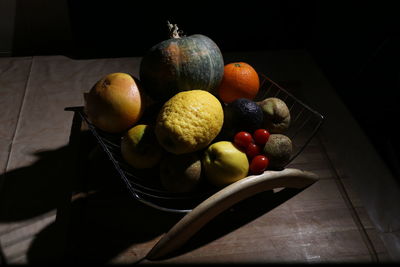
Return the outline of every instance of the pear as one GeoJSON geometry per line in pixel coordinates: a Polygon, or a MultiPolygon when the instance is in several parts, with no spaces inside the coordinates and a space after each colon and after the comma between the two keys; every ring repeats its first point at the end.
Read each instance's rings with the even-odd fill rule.
{"type": "Polygon", "coordinates": [[[270,97],[263,100],[257,103],[261,108],[263,112],[263,127],[271,133],[284,133],[289,127],[291,119],[289,110],[285,102],[278,98],[274,97],[270,97]]]}

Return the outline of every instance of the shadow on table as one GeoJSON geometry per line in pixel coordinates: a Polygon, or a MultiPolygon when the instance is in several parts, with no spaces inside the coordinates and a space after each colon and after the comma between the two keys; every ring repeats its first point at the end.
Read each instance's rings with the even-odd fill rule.
{"type": "MultiPolygon", "coordinates": [[[[80,159],[74,154],[76,149],[71,145],[67,145],[54,150],[38,151],[33,155],[38,158],[33,164],[6,172],[4,175],[5,179],[0,192],[0,222],[15,222],[36,217],[53,210],[57,208],[59,204],[67,199],[72,187],[74,186],[75,178],[76,164],[80,159]]],[[[71,131],[71,141],[79,140],[75,133],[79,132],[80,127],[78,118],[74,115],[71,131]]],[[[83,138],[88,140],[88,133],[84,133],[83,138]]]]}
{"type": "MultiPolygon", "coordinates": [[[[182,215],[169,214],[156,210],[150,208],[129,198],[121,196],[116,196],[110,197],[107,191],[103,191],[75,200],[71,207],[71,217],[66,248],[63,261],[65,263],[78,264],[99,264],[108,263],[113,259],[133,245],[149,242],[158,236],[167,231],[180,219],[182,215]]],[[[29,263],[42,263],[47,261],[48,249],[53,244],[57,243],[57,239],[54,233],[58,231],[56,222],[46,228],[37,235],[28,252],[28,257],[29,263]]],[[[131,259],[138,260],[148,251],[129,251],[131,254],[131,259]]]]}
{"type": "Polygon", "coordinates": [[[278,192],[266,191],[253,196],[234,205],[229,209],[223,212],[214,218],[194,235],[186,244],[179,249],[160,259],[161,260],[170,258],[184,254],[196,249],[224,236],[241,227],[255,220],[259,217],[264,215],[299,193],[302,189],[284,188],[278,192]]]}
{"type": "MultiPolygon", "coordinates": [[[[8,250],[7,246],[13,247],[19,252],[19,243],[23,244],[36,232],[35,228],[43,227],[46,218],[55,215],[50,211],[55,211],[66,196],[66,192],[65,183],[70,179],[64,165],[69,160],[67,157],[69,149],[67,145],[56,150],[42,151],[35,153],[38,158],[32,165],[16,169],[3,174],[5,179],[0,194],[0,223],[9,223],[12,228],[6,229],[0,234],[4,235],[9,234],[13,243],[2,243],[4,253],[8,250]],[[14,232],[16,236],[12,237],[14,232]]],[[[56,242],[46,248],[47,252],[45,259],[50,261],[56,258],[60,244],[56,242]]],[[[12,261],[14,256],[10,256],[4,260],[12,261]]],[[[56,233],[55,237],[59,238],[56,233]]]]}
{"type": "MultiPolygon", "coordinates": [[[[79,131],[79,142],[72,140],[75,146],[67,146],[56,150],[37,152],[39,159],[33,165],[8,172],[1,205],[0,221],[11,222],[33,218],[57,208],[57,217],[55,222],[48,225],[37,234],[30,246],[27,255],[28,263],[107,263],[135,244],[141,244],[140,251],[130,250],[129,260],[139,259],[145,255],[155,243],[154,239],[169,230],[184,215],[164,212],[149,207],[131,198],[105,154],[98,146],[89,132],[78,129],[74,122],[71,135],[72,139],[79,131]]],[[[284,189],[277,193],[265,192],[239,203],[229,210],[216,217],[185,244],[183,248],[168,256],[172,257],[189,252],[235,230],[259,217],[298,193],[298,190],[290,190],[284,189]]]]}
{"type": "MultiPolygon", "coordinates": [[[[49,212],[57,210],[56,220],[37,233],[29,247],[27,257],[28,263],[53,263],[69,261],[76,262],[106,262],[135,243],[140,243],[153,239],[168,230],[181,216],[160,212],[135,201],[129,197],[105,155],[96,145],[91,133],[81,130],[75,116],[71,133],[71,137],[74,144],[62,147],[58,149],[38,152],[34,155],[39,158],[31,165],[13,170],[4,174],[6,178],[0,196],[0,222],[13,223],[21,222],[21,225],[16,224],[13,229],[6,230],[1,234],[19,232],[18,228],[28,224],[32,227],[41,227],[39,222],[48,216],[53,216],[49,212]],[[82,183],[82,180],[88,180],[88,183],[82,183]],[[85,175],[87,179],[80,179],[85,175]],[[36,220],[38,224],[32,225],[36,220]]],[[[25,227],[26,234],[21,237],[17,237],[13,246],[31,237],[30,229],[25,227]]],[[[7,250],[6,246],[11,244],[3,244],[3,249],[7,250]]],[[[32,232],[38,231],[32,228],[32,232]]]]}
{"type": "MultiPolygon", "coordinates": [[[[107,176],[107,169],[99,170],[104,174],[94,173],[89,177],[94,178],[103,185],[98,191],[91,193],[72,202],[71,208],[68,244],[66,259],[68,263],[87,264],[95,263],[103,264],[109,262],[135,244],[142,244],[129,251],[128,262],[139,260],[149,251],[156,242],[152,240],[168,231],[176,223],[182,218],[182,214],[173,214],[157,210],[131,199],[125,192],[125,188],[118,186],[112,179],[102,180],[107,176]]],[[[238,203],[212,220],[196,234],[180,249],[160,260],[166,259],[185,254],[209,243],[245,225],[273,209],[297,194],[301,190],[289,189],[284,189],[276,193],[272,193],[272,191],[264,192],[238,203]]],[[[28,252],[29,263],[41,263],[48,260],[49,250],[57,241],[57,235],[55,234],[58,230],[56,224],[51,224],[37,235],[28,252]]],[[[106,166],[101,161],[97,160],[100,165],[106,166]]]]}
{"type": "Polygon", "coordinates": [[[0,221],[5,222],[12,222],[24,220],[35,217],[55,209],[60,198],[60,191],[64,190],[62,187],[66,178],[62,172],[63,168],[63,162],[68,161],[64,156],[68,150],[66,146],[58,149],[49,151],[41,151],[34,154],[38,159],[34,164],[7,172],[4,175],[6,179],[3,185],[3,189],[0,196],[0,221]]]}

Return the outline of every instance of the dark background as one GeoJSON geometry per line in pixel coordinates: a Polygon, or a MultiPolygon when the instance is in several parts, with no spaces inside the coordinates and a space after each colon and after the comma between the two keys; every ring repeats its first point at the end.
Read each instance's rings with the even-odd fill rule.
{"type": "Polygon", "coordinates": [[[400,83],[399,60],[399,41],[400,18],[395,3],[383,1],[272,1],[214,2],[187,1],[176,4],[155,2],[123,1],[41,0],[33,1],[16,0],[15,28],[12,56],[60,54],[75,58],[121,57],[141,56],[153,45],[167,38],[165,25],[167,20],[178,24],[185,34],[201,33],[208,36],[215,41],[224,52],[251,50],[304,49],[311,54],[344,102],[370,138],[372,142],[395,174],[399,177],[399,142],[397,136],[398,107],[400,83]]]}

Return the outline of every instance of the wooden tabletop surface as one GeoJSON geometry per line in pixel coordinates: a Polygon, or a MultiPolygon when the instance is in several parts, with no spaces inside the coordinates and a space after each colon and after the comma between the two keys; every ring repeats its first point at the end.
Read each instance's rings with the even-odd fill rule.
{"type": "MultiPolygon", "coordinates": [[[[72,112],[64,111],[64,107],[83,106],[83,94],[103,75],[113,72],[126,72],[137,76],[140,58],[120,58],[76,60],[60,56],[39,56],[19,58],[0,58],[0,104],[4,112],[0,113],[0,191],[0,240],[4,263],[43,263],[69,261],[75,263],[132,263],[140,261],[154,245],[182,216],[159,211],[137,202],[129,196],[105,155],[72,112]]],[[[329,131],[333,126],[328,122],[300,155],[288,166],[316,173],[321,180],[294,196],[284,192],[280,195],[265,193],[238,204],[212,221],[197,234],[178,253],[161,261],[166,263],[311,262],[376,262],[393,260],[393,250],[385,237],[389,234],[398,234],[398,228],[387,232],[372,215],[376,214],[358,190],[355,171],[349,171],[340,164],[332,147],[340,141],[332,139],[329,131]]],[[[325,115],[319,104],[317,95],[310,95],[318,84],[327,95],[332,93],[327,82],[310,57],[303,51],[266,51],[225,55],[225,61],[246,61],[255,66],[260,72],[269,73],[271,78],[325,115]]],[[[340,102],[336,103],[340,112],[345,112],[340,102]]],[[[144,260],[139,263],[155,263],[144,260]]]]}

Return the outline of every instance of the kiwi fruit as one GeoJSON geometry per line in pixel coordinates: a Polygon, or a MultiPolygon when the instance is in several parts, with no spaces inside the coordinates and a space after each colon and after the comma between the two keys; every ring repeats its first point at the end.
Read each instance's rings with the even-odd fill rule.
{"type": "Polygon", "coordinates": [[[293,148],[291,139],[285,135],[281,134],[270,134],[269,138],[264,147],[263,151],[265,155],[269,160],[269,169],[276,170],[282,170],[289,161],[291,157],[293,148]]]}

